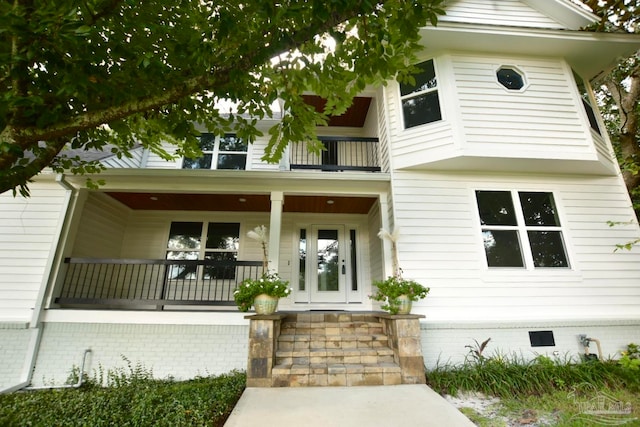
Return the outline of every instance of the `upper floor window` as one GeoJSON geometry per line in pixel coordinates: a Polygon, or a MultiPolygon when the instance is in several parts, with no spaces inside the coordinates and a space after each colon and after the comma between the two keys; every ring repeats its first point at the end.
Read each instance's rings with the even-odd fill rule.
{"type": "Polygon", "coordinates": [[[400,92],[405,129],[440,120],[442,119],[439,101],[437,86],[437,80],[435,72],[433,60],[428,60],[417,65],[421,70],[420,74],[415,75],[415,85],[400,83],[400,92]]]}
{"type": "Polygon", "coordinates": [[[573,72],[577,87],[581,97],[583,106],[588,118],[591,128],[599,134],[601,134],[601,132],[596,116],[595,110],[592,104],[588,89],[584,81],[580,76],[573,72]]]}
{"type": "Polygon", "coordinates": [[[514,267],[527,268],[568,267],[568,259],[559,218],[552,193],[548,192],[484,191],[476,191],[476,196],[487,263],[489,267],[514,267]]]}
{"type": "Polygon", "coordinates": [[[507,67],[503,66],[497,70],[496,75],[498,82],[507,89],[517,91],[522,89],[525,85],[525,80],[522,74],[514,67],[507,67]]]}
{"type": "Polygon", "coordinates": [[[244,170],[246,167],[248,144],[243,139],[239,138],[232,134],[228,134],[222,137],[217,137],[209,133],[203,133],[200,137],[200,148],[203,154],[202,156],[194,159],[184,157],[182,167],[184,169],[229,169],[244,170]]]}

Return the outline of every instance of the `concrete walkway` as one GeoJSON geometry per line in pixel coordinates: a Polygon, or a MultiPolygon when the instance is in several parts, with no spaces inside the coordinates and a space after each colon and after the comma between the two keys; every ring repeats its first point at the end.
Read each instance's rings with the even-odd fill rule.
{"type": "Polygon", "coordinates": [[[394,426],[474,427],[473,423],[443,398],[425,385],[398,385],[392,386],[274,388],[247,388],[226,423],[224,427],[246,427],[257,425],[264,427],[387,427],[394,426]]]}

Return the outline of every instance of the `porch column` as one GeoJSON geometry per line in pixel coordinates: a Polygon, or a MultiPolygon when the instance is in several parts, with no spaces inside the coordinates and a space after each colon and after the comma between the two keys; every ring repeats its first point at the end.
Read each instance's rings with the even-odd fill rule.
{"type": "Polygon", "coordinates": [[[269,271],[278,271],[279,264],[280,246],[282,215],[282,209],[284,201],[284,194],[280,191],[273,191],[271,194],[271,208],[269,234],[269,247],[268,251],[269,255],[268,266],[269,271]]]}
{"type": "MultiPolygon", "coordinates": [[[[390,241],[386,239],[380,239],[382,244],[382,250],[383,278],[390,276],[394,274],[393,270],[392,261],[393,257],[392,252],[392,245],[390,241]]],[[[380,211],[381,224],[381,228],[391,233],[392,233],[389,215],[388,193],[381,193],[378,199],[380,211]]]]}

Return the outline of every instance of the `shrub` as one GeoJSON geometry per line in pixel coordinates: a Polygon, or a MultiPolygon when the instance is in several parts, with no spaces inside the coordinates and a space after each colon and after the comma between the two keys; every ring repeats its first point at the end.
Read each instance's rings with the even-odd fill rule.
{"type": "Polygon", "coordinates": [[[553,359],[541,355],[532,360],[527,360],[515,354],[507,355],[495,353],[489,357],[482,353],[486,346],[488,340],[479,346],[468,346],[469,354],[464,363],[457,365],[439,365],[434,369],[426,373],[428,384],[440,393],[455,395],[460,391],[478,391],[488,395],[503,397],[515,397],[538,396],[560,390],[569,391],[580,384],[587,383],[599,388],[606,387],[612,389],[626,389],[633,392],[640,392],[640,375],[635,371],[627,368],[614,361],[588,361],[576,363],[570,357],[553,359]]]}
{"type": "Polygon", "coordinates": [[[245,373],[234,371],[228,374],[212,377],[202,377],[187,381],[157,380],[149,377],[149,371],[142,368],[128,373],[122,370],[107,373],[109,387],[102,387],[94,378],[78,389],[60,389],[19,392],[0,396],[0,426],[133,426],[174,426],[178,425],[201,426],[222,426],[244,390],[246,379],[245,373]]]}

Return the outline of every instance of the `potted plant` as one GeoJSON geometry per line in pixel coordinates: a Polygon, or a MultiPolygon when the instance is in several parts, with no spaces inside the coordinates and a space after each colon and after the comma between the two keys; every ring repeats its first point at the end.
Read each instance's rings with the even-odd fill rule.
{"type": "Polygon", "coordinates": [[[398,275],[395,276],[391,276],[384,280],[376,281],[373,283],[377,290],[370,298],[377,301],[381,301],[386,302],[380,307],[387,311],[391,314],[408,314],[411,310],[412,302],[426,297],[430,289],[414,281],[405,279],[398,275]]]}
{"type": "Polygon", "coordinates": [[[404,279],[402,276],[402,271],[399,266],[397,251],[397,242],[399,235],[398,229],[391,234],[385,230],[381,229],[378,235],[381,239],[386,239],[390,241],[392,246],[392,261],[394,274],[386,279],[378,281],[374,281],[373,285],[377,287],[377,291],[373,295],[369,295],[371,299],[384,302],[381,308],[387,311],[391,314],[406,314],[410,313],[413,301],[417,301],[426,297],[430,289],[413,280],[404,279]]]}
{"type": "Polygon", "coordinates": [[[291,292],[288,281],[283,280],[274,272],[265,272],[259,279],[246,279],[238,286],[234,292],[234,298],[239,310],[245,312],[254,306],[257,314],[270,314],[276,311],[279,298],[288,296],[291,292]]]}
{"type": "Polygon", "coordinates": [[[267,227],[261,225],[248,232],[246,236],[260,242],[263,252],[262,269],[262,273],[261,277],[254,279],[249,278],[242,281],[238,287],[234,290],[234,299],[240,311],[246,312],[254,305],[257,314],[270,314],[276,311],[279,298],[288,296],[291,292],[288,281],[281,279],[277,273],[268,271],[268,232],[267,227]]]}

